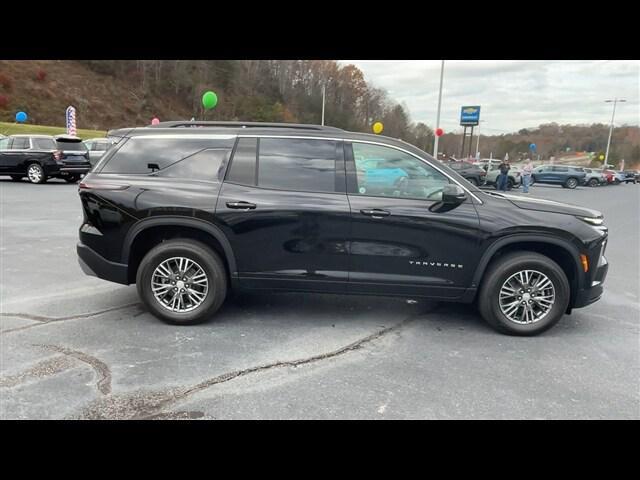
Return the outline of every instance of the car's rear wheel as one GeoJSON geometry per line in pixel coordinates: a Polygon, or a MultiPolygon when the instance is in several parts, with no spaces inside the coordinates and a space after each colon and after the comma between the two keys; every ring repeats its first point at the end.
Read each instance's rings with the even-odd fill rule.
{"type": "Polygon", "coordinates": [[[140,264],[137,274],[137,287],[139,295],[146,306],[155,316],[168,323],[180,325],[190,325],[205,322],[220,308],[227,294],[227,279],[224,264],[218,255],[204,244],[190,239],[178,239],[163,242],[149,251],[140,264]]]}
{"type": "Polygon", "coordinates": [[[479,185],[478,181],[474,178],[472,177],[467,179],[472,185],[477,186],[479,185]]]}
{"type": "Polygon", "coordinates": [[[595,178],[593,178],[588,181],[588,185],[591,187],[597,187],[599,184],[598,180],[595,178]]]}
{"type": "Polygon", "coordinates": [[[41,165],[37,163],[33,163],[28,166],[27,171],[27,177],[31,183],[38,184],[45,183],[47,179],[44,171],[41,165]]]}
{"type": "Polygon", "coordinates": [[[566,275],[558,264],[546,256],[533,252],[514,252],[501,257],[489,267],[478,295],[478,304],[481,315],[491,326],[502,333],[525,336],[539,334],[556,324],[566,311],[570,296],[570,288],[566,275]]]}
{"type": "Polygon", "coordinates": [[[507,184],[507,188],[508,190],[512,190],[513,189],[515,185],[515,181],[511,178],[508,178],[507,184]]]}
{"type": "Polygon", "coordinates": [[[69,176],[64,178],[67,183],[75,183],[79,180],[79,176],[69,176]]]}
{"type": "Polygon", "coordinates": [[[23,176],[17,175],[11,175],[11,180],[15,182],[18,182],[22,180],[23,176]]]}
{"type": "Polygon", "coordinates": [[[565,187],[570,189],[574,189],[576,188],[578,184],[578,180],[576,178],[570,177],[565,183],[565,187]]]}

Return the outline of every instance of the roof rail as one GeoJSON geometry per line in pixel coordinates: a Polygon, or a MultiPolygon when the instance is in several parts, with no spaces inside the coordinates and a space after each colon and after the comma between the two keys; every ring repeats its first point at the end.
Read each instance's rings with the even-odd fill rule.
{"type": "Polygon", "coordinates": [[[290,129],[317,130],[342,131],[342,129],[326,126],[310,124],[278,123],[256,122],[247,122],[203,121],[167,121],[158,123],[154,125],[149,125],[148,128],[175,128],[198,127],[215,127],[238,128],[285,128],[290,129]]]}

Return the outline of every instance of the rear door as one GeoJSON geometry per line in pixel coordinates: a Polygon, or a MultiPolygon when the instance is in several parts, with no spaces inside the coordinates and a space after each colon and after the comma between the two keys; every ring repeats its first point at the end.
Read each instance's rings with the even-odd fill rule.
{"type": "Polygon", "coordinates": [[[10,158],[10,150],[11,138],[7,137],[3,138],[0,138],[0,173],[4,174],[9,172],[10,158]]]}
{"type": "Polygon", "coordinates": [[[345,189],[344,155],[342,141],[307,137],[261,137],[243,136],[238,139],[217,203],[216,216],[233,247],[242,287],[335,292],[345,292],[348,275],[348,254],[346,244],[350,226],[350,211],[345,189]]]}

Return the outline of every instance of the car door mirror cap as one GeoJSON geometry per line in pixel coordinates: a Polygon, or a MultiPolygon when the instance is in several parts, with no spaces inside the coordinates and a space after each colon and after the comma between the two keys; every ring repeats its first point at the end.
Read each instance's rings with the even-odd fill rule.
{"type": "Polygon", "coordinates": [[[462,203],[467,199],[467,195],[464,189],[460,186],[456,184],[448,184],[443,187],[442,196],[442,203],[449,205],[457,205],[462,203]]]}

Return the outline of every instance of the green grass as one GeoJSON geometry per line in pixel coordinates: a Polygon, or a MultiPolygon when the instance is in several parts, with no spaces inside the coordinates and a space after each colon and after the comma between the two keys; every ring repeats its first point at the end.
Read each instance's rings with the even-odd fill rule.
{"type": "MultiPolygon", "coordinates": [[[[42,134],[47,135],[66,134],[66,128],[64,127],[44,126],[27,124],[21,124],[4,122],[0,122],[0,134],[6,135],[19,134],[42,134]]],[[[104,137],[107,131],[77,129],[77,134],[79,137],[85,139],[99,137],[104,137]]]]}

